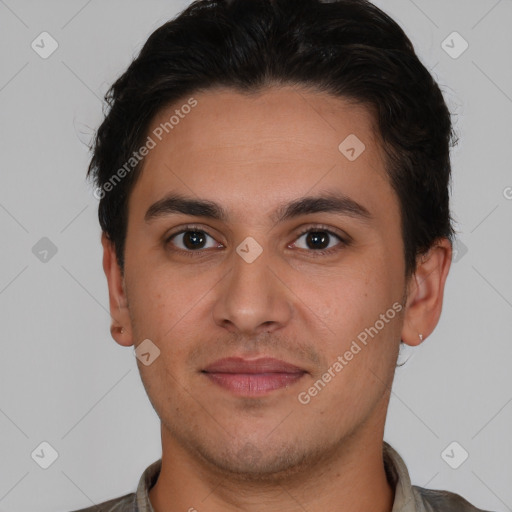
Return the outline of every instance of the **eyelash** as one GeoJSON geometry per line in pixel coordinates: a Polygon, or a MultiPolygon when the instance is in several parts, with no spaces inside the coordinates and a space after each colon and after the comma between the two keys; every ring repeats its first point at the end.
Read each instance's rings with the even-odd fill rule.
{"type": "MultiPolygon", "coordinates": [[[[342,247],[346,247],[350,245],[350,241],[321,224],[316,226],[311,226],[303,230],[297,235],[296,240],[305,234],[312,232],[324,232],[339,239],[340,243],[336,246],[330,249],[312,250],[300,249],[303,251],[307,251],[314,257],[319,257],[331,255],[342,249],[342,247]]],[[[171,234],[165,238],[164,243],[166,247],[169,247],[171,240],[178,235],[191,231],[202,232],[213,239],[213,237],[206,231],[199,226],[195,225],[186,225],[179,231],[171,234]]],[[[176,249],[172,248],[171,251],[175,252],[179,252],[187,256],[194,257],[200,257],[204,255],[205,249],[190,250],[176,249]]]]}

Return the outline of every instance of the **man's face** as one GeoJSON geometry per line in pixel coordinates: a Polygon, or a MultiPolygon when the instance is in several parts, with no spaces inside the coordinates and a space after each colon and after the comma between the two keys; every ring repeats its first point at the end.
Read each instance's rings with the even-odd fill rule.
{"type": "Polygon", "coordinates": [[[228,471],[261,474],[317,462],[334,453],[348,436],[363,438],[382,429],[399,345],[403,313],[398,313],[405,291],[403,247],[398,200],[385,176],[382,150],[374,135],[371,115],[365,108],[328,95],[287,87],[247,96],[226,89],[193,94],[198,104],[159,141],[151,132],[166,121],[185,100],[159,113],[148,133],[157,143],[146,158],[142,174],[130,196],[125,256],[125,288],[135,346],[148,338],[161,352],[149,366],[138,363],[147,393],[162,422],[164,437],[192,455],[228,471]],[[145,219],[149,207],[171,194],[218,204],[225,213],[225,219],[161,210],[145,219]],[[309,196],[347,197],[367,210],[369,215],[344,211],[292,211],[282,220],[283,206],[309,196]],[[252,363],[259,358],[274,358],[292,366],[271,362],[252,363]]]}

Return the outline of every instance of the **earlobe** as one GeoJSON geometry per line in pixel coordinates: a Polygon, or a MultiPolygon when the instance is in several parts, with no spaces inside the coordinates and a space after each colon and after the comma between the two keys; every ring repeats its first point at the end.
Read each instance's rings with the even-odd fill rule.
{"type": "Polygon", "coordinates": [[[432,332],[438,323],[441,314],[444,294],[444,288],[451,263],[452,247],[450,241],[445,238],[440,238],[426,254],[419,257],[416,270],[408,285],[408,298],[405,310],[401,339],[406,345],[416,346],[423,342],[432,332]]]}
{"type": "Polygon", "coordinates": [[[133,345],[133,338],[131,330],[131,325],[125,292],[124,281],[116,256],[114,243],[103,232],[101,240],[103,248],[103,268],[107,279],[109,292],[109,303],[112,322],[110,330],[113,339],[119,344],[123,346],[129,346],[133,345]]]}

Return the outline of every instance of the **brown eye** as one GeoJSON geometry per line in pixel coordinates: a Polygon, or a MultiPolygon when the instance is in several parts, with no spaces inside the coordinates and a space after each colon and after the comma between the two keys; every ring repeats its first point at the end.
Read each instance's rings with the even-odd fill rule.
{"type": "Polygon", "coordinates": [[[306,244],[309,248],[316,249],[324,249],[328,247],[331,236],[324,232],[315,232],[313,231],[308,233],[305,240],[306,244]]]}
{"type": "Polygon", "coordinates": [[[187,252],[196,252],[202,249],[214,248],[220,245],[209,235],[205,231],[193,228],[188,228],[173,234],[166,239],[166,245],[173,245],[179,250],[187,252]]]}
{"type": "Polygon", "coordinates": [[[296,242],[293,245],[301,249],[312,251],[317,251],[321,252],[325,251],[330,252],[330,249],[339,245],[343,245],[344,241],[340,236],[328,230],[321,229],[315,228],[317,229],[310,229],[302,233],[297,240],[299,240],[304,237],[304,241],[300,243],[296,242]],[[335,242],[337,238],[338,243],[335,242]]]}
{"type": "Polygon", "coordinates": [[[186,248],[191,249],[196,249],[203,248],[206,242],[206,237],[203,232],[195,231],[188,231],[183,233],[183,244],[186,248]]]}

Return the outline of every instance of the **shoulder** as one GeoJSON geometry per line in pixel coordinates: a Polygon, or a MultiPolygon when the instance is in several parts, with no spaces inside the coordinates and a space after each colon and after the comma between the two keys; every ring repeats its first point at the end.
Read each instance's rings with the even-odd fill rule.
{"type": "Polygon", "coordinates": [[[135,505],[135,493],[130,493],[123,496],[106,501],[90,507],[74,511],[72,512],[137,512],[137,509],[135,505]]]}
{"type": "Polygon", "coordinates": [[[425,507],[426,512],[491,512],[477,508],[470,503],[460,495],[448,491],[427,489],[413,485],[413,491],[425,507]]]}

